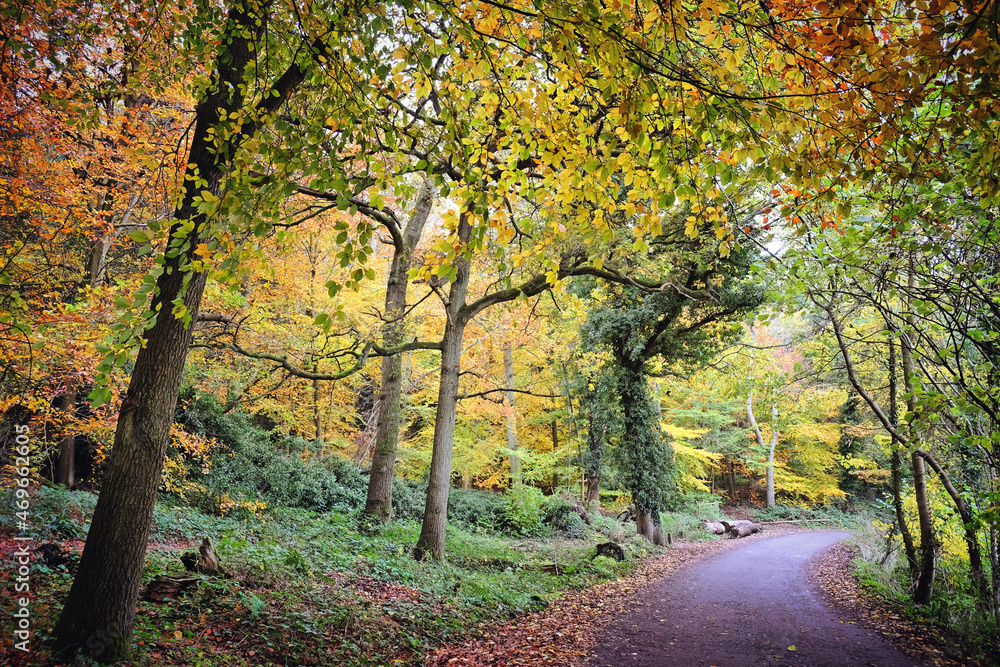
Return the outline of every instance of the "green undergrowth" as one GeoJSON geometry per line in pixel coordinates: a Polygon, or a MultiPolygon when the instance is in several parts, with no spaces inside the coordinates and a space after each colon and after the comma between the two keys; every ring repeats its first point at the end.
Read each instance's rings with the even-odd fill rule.
{"type": "MultiPolygon", "coordinates": [[[[134,665],[316,665],[421,664],[422,656],[435,645],[460,640],[479,622],[541,610],[564,591],[586,587],[630,573],[651,550],[634,532],[634,527],[603,517],[593,517],[591,526],[573,527],[576,535],[556,534],[550,526],[530,537],[452,524],[447,531],[447,561],[416,561],[410,556],[421,527],[414,519],[401,519],[384,528],[360,521],[357,512],[325,512],[274,505],[256,515],[229,517],[206,513],[175,498],[163,497],[157,507],[142,583],[164,576],[188,576],[178,557],[207,537],[213,541],[227,577],[196,576],[196,586],[166,603],[139,602],[134,665]],[[610,540],[623,544],[628,555],[624,564],[594,554],[598,543],[610,540]]],[[[65,517],[44,527],[42,537],[55,542],[83,538],[95,504],[91,493],[38,489],[34,515],[65,517]]],[[[73,565],[35,565],[37,638],[44,644],[72,580],[73,565]]]]}
{"type": "Polygon", "coordinates": [[[860,583],[868,593],[878,598],[902,616],[926,626],[930,635],[936,637],[940,645],[953,647],[962,646],[961,654],[974,657],[982,665],[1000,665],[1000,650],[998,628],[987,610],[977,603],[970,585],[967,569],[963,567],[951,567],[945,562],[938,561],[938,574],[930,603],[922,606],[915,604],[911,595],[911,580],[905,556],[902,552],[897,539],[887,540],[886,532],[863,520],[848,543],[857,554],[853,562],[854,571],[860,583]]]}

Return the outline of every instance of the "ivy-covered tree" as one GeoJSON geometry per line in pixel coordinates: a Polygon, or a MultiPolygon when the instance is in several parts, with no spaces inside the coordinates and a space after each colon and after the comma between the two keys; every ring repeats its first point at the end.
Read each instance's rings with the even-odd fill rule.
{"type": "Polygon", "coordinates": [[[743,247],[722,258],[717,245],[707,242],[682,242],[680,236],[664,235],[655,242],[650,258],[659,267],[671,267],[656,291],[637,285],[617,284],[588,290],[595,303],[580,334],[585,347],[606,351],[608,358],[601,370],[612,388],[617,462],[623,483],[636,501],[637,532],[658,545],[664,542],[658,514],[672,486],[672,449],[661,428],[659,412],[650,400],[648,377],[670,374],[704,366],[719,349],[739,336],[741,319],[764,302],[764,289],[747,278],[755,254],[743,247]]]}

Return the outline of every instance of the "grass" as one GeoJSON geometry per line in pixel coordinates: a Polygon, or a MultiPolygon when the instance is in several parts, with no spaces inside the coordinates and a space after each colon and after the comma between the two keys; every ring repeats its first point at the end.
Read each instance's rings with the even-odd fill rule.
{"type": "MultiPolygon", "coordinates": [[[[478,622],[541,609],[564,590],[587,587],[630,572],[652,550],[627,526],[601,516],[578,538],[520,538],[448,526],[446,562],[417,562],[410,555],[421,526],[414,520],[399,521],[383,529],[360,529],[356,513],[314,511],[274,506],[259,515],[239,519],[206,514],[167,497],[156,505],[152,537],[143,574],[144,584],[157,576],[184,574],[179,555],[209,536],[229,577],[199,577],[197,588],[168,603],[139,602],[133,665],[274,665],[278,664],[417,665],[428,650],[442,643],[459,640],[478,622]],[[622,543],[629,555],[625,563],[594,557],[596,544],[611,539],[622,543]],[[543,572],[541,565],[558,564],[559,574],[543,572]]],[[[35,505],[35,516],[58,515],[66,518],[45,527],[47,539],[82,538],[94,507],[94,495],[40,488],[35,505]]],[[[37,565],[31,574],[39,596],[33,602],[33,613],[43,647],[72,581],[71,569],[37,565]]]]}

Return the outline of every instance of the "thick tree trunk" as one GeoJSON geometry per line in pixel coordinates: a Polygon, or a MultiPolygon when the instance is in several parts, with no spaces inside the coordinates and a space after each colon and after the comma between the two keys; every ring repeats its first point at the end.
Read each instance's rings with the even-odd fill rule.
{"type": "MultiPolygon", "coordinates": [[[[213,130],[221,118],[244,108],[244,73],[266,22],[244,4],[229,11],[213,85],[196,108],[183,196],[170,231],[171,248],[180,252],[164,259],[164,269],[158,277],[152,307],[157,316],[138,353],[127,393],[120,409],[114,445],[76,577],[54,631],[56,651],[67,657],[80,648],[104,662],[115,662],[129,655],[146,545],[184,365],[191,340],[191,329],[184,320],[174,316],[173,304],[179,299],[192,323],[196,320],[207,274],[187,269],[209,220],[198,211],[196,198],[205,189],[219,196],[223,172],[247,132],[237,133],[226,147],[218,148],[213,130]]],[[[258,105],[262,113],[276,109],[305,75],[295,64],[279,81],[281,94],[258,105]]]]}
{"type": "MultiPolygon", "coordinates": [[[[55,483],[64,485],[72,490],[75,484],[75,458],[76,438],[73,433],[67,433],[59,440],[58,457],[54,478],[55,483]]],[[[66,413],[68,417],[74,417],[77,396],[76,392],[68,392],[56,398],[56,408],[66,413]]]]}
{"type": "MultiPolygon", "coordinates": [[[[421,533],[414,550],[414,557],[420,561],[427,556],[442,562],[445,558],[445,534],[452,459],[463,335],[467,322],[464,308],[469,284],[469,262],[462,253],[455,259],[456,277],[449,291],[449,298],[446,309],[447,319],[442,345],[442,363],[435,423],[430,474],[421,533]]],[[[471,236],[471,211],[466,210],[461,215],[458,227],[458,238],[461,243],[467,244],[471,236]]]]}
{"type": "Polygon", "coordinates": [[[917,452],[912,452],[911,459],[914,475],[914,488],[920,528],[919,574],[915,591],[913,597],[915,603],[922,605],[928,604],[932,593],[935,574],[934,543],[933,525],[929,506],[923,460],[917,452]]]}
{"type": "Polygon", "coordinates": [[[651,512],[637,512],[637,533],[654,544],[661,546],[666,544],[662,529],[658,510],[651,512]]]}
{"type": "MultiPolygon", "coordinates": [[[[893,504],[911,577],[916,577],[919,569],[913,540],[908,526],[903,508],[901,489],[901,469],[900,450],[901,444],[895,433],[892,432],[891,451],[891,464],[893,504]]],[[[888,360],[890,412],[889,417],[894,427],[898,426],[898,418],[899,414],[896,357],[896,347],[894,341],[891,337],[889,343],[889,356],[888,360]]]]}
{"type": "MultiPolygon", "coordinates": [[[[390,520],[392,513],[392,481],[397,452],[401,415],[402,375],[402,354],[383,357],[377,427],[365,509],[366,514],[380,517],[384,521],[390,520]]],[[[387,284],[385,303],[385,326],[383,330],[383,347],[391,347],[403,342],[405,329],[403,318],[405,314],[408,285],[408,274],[414,251],[420,239],[433,203],[434,191],[431,179],[425,179],[418,194],[414,210],[401,236],[394,235],[395,247],[387,284]]]]}
{"type": "Polygon", "coordinates": [[[506,420],[507,424],[507,446],[510,451],[510,487],[516,487],[522,483],[521,476],[520,461],[517,453],[518,447],[516,424],[516,416],[513,386],[514,381],[513,370],[512,344],[508,341],[503,349],[504,359],[505,397],[507,412],[506,420]]]}

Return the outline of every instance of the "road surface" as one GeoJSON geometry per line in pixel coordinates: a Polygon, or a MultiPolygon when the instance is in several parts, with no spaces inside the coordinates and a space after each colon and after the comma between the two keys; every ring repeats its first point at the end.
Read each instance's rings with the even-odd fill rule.
{"type": "Polygon", "coordinates": [[[920,663],[899,652],[878,635],[838,617],[836,610],[823,600],[808,574],[808,561],[849,534],[836,531],[816,531],[754,541],[684,569],[646,588],[630,613],[611,626],[600,639],[590,667],[750,667],[760,665],[788,667],[919,667],[920,663]]]}

